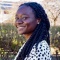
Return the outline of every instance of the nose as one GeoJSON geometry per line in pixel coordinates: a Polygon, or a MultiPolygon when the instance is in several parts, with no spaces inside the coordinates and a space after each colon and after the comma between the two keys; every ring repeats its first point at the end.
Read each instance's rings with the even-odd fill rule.
{"type": "Polygon", "coordinates": [[[20,19],[19,19],[14,22],[18,23],[22,23],[24,22],[20,19]]]}
{"type": "Polygon", "coordinates": [[[20,25],[21,24],[23,24],[23,21],[21,20],[17,20],[16,19],[15,24],[16,27],[20,25]]]}

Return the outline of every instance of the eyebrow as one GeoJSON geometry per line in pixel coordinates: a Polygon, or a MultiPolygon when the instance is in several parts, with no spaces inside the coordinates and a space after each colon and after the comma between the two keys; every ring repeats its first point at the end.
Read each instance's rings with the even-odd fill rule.
{"type": "MultiPolygon", "coordinates": [[[[20,17],[25,16],[29,16],[26,14],[19,14],[19,18],[20,17]]],[[[15,16],[17,17],[18,15],[16,14],[15,16]]]]}

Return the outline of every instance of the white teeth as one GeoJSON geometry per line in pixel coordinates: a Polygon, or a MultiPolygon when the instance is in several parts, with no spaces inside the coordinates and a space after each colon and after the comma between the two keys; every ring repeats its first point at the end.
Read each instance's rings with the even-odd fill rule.
{"type": "Polygon", "coordinates": [[[25,28],[23,27],[18,27],[21,28],[25,28]]]}
{"type": "Polygon", "coordinates": [[[22,27],[17,27],[20,28],[24,28],[22,27]]]}
{"type": "Polygon", "coordinates": [[[25,28],[23,27],[18,27],[18,30],[25,28]]]}
{"type": "Polygon", "coordinates": [[[23,26],[16,26],[19,28],[25,27],[23,26]]]}

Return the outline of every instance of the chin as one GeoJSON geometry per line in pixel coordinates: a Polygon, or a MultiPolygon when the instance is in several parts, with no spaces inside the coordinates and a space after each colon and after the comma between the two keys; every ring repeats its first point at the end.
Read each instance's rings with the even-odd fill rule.
{"type": "Polygon", "coordinates": [[[20,32],[18,32],[18,34],[23,34],[20,32]]]}
{"type": "Polygon", "coordinates": [[[23,32],[19,32],[17,33],[23,35],[25,33],[23,32]]]}

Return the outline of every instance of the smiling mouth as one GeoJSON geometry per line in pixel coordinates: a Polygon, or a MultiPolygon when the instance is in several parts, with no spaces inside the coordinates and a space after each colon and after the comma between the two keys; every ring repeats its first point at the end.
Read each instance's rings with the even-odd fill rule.
{"type": "Polygon", "coordinates": [[[18,28],[22,28],[26,26],[24,26],[15,26],[18,28]]]}
{"type": "Polygon", "coordinates": [[[23,27],[17,27],[20,28],[25,28],[23,27]]]}
{"type": "Polygon", "coordinates": [[[26,26],[17,26],[18,31],[19,30],[23,30],[26,26]]]}

